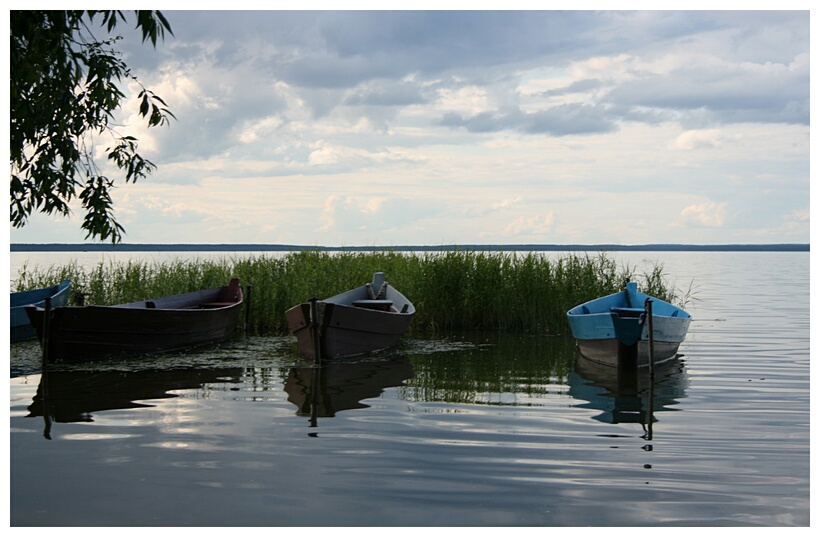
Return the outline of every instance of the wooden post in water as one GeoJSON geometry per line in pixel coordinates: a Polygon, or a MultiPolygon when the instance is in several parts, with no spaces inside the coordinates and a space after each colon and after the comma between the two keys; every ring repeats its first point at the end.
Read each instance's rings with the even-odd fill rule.
{"type": "Polygon", "coordinates": [[[652,299],[646,299],[645,307],[648,325],[648,362],[649,366],[650,382],[654,382],[654,335],[653,324],[652,303],[652,299]]]}
{"type": "Polygon", "coordinates": [[[648,363],[649,371],[648,408],[648,418],[646,439],[652,441],[652,425],[654,406],[654,332],[652,308],[652,299],[646,299],[645,304],[645,309],[647,318],[648,340],[648,363]]]}
{"type": "Polygon", "coordinates": [[[320,365],[322,361],[321,352],[321,320],[319,314],[318,298],[310,298],[310,326],[313,343],[314,355],[314,363],[320,365]]]}
{"type": "Polygon", "coordinates": [[[46,370],[48,362],[49,336],[50,330],[51,302],[51,298],[47,297],[44,304],[43,335],[41,340],[42,346],[42,368],[44,374],[46,370]]]}
{"type": "MultiPolygon", "coordinates": [[[[318,426],[318,413],[320,400],[322,377],[322,364],[318,364],[313,368],[312,375],[311,394],[310,392],[311,400],[310,423],[309,427],[314,428],[318,426]]],[[[315,432],[314,434],[309,434],[309,436],[315,436],[315,432]]]]}
{"type": "Polygon", "coordinates": [[[44,303],[43,334],[41,339],[42,349],[41,393],[42,401],[43,414],[45,425],[43,436],[47,439],[51,440],[50,432],[52,424],[48,406],[48,357],[51,308],[51,297],[46,297],[44,303]]]}

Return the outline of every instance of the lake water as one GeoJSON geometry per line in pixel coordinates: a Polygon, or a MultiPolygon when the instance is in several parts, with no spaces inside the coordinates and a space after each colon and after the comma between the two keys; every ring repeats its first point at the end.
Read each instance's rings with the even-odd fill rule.
{"type": "MultiPolygon", "coordinates": [[[[658,369],[654,385],[645,376],[597,368],[579,358],[571,338],[494,333],[410,335],[396,352],[315,369],[294,355],[293,338],[243,338],[218,349],[137,361],[53,367],[42,376],[36,343],[12,345],[10,363],[10,521],[12,526],[804,526],[810,525],[810,254],[802,253],[702,252],[615,252],[610,257],[637,267],[662,263],[670,279],[686,290],[692,282],[694,300],[685,307],[695,317],[678,359],[658,369]]],[[[33,254],[13,253],[11,277],[19,265],[33,254]]]]}

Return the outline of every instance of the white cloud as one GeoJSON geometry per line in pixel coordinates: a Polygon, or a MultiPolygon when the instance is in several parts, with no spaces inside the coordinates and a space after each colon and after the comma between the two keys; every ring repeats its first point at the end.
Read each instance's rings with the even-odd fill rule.
{"type": "Polygon", "coordinates": [[[503,234],[507,236],[528,236],[545,238],[552,232],[555,219],[555,214],[551,212],[545,215],[538,215],[527,217],[522,216],[509,224],[503,229],[503,234]]]}
{"type": "Polygon", "coordinates": [[[467,87],[442,88],[438,90],[439,99],[437,105],[438,109],[450,112],[459,112],[471,115],[480,113],[491,108],[491,104],[486,90],[476,86],[465,86],[467,87]]]}
{"type": "Polygon", "coordinates": [[[706,129],[704,130],[692,130],[681,133],[675,140],[673,144],[673,148],[687,150],[707,148],[716,148],[721,145],[723,137],[720,130],[716,129],[706,129]]]}
{"type": "Polygon", "coordinates": [[[709,227],[720,227],[724,225],[725,219],[726,203],[705,202],[700,204],[687,206],[680,213],[685,222],[692,222],[709,227]]]}
{"type": "Polygon", "coordinates": [[[806,222],[810,221],[810,209],[799,209],[790,213],[788,216],[789,219],[801,222],[806,222]]]}
{"type": "Polygon", "coordinates": [[[308,158],[308,164],[312,166],[317,166],[333,164],[339,161],[340,159],[339,151],[329,146],[320,145],[319,147],[311,152],[308,158]]]}
{"type": "MultiPolygon", "coordinates": [[[[118,118],[124,132],[135,135],[145,156],[158,166],[157,172],[135,185],[118,184],[114,202],[127,220],[128,239],[137,242],[232,242],[237,235],[300,244],[426,243],[537,240],[580,243],[621,242],[752,242],[781,233],[778,242],[807,242],[810,163],[809,92],[809,12],[792,11],[547,11],[439,12],[274,11],[168,12],[174,35],[155,48],[138,42],[128,45],[126,60],[143,83],[163,98],[177,118],[167,127],[146,130],[134,99],[127,102],[118,118]],[[630,225],[640,209],[642,227],[630,225]],[[791,226],[773,229],[785,216],[791,226]]],[[[26,228],[11,231],[12,242],[29,242],[26,228]]],[[[44,236],[45,220],[37,220],[37,238],[44,236]]],[[[105,140],[96,146],[104,160],[105,140]]]]}
{"type": "Polygon", "coordinates": [[[506,209],[514,207],[518,205],[522,202],[522,197],[517,197],[512,199],[505,199],[492,203],[491,206],[492,209],[506,209]]]}

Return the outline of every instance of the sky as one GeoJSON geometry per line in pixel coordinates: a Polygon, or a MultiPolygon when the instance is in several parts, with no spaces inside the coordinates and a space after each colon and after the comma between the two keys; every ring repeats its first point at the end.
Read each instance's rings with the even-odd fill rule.
{"type": "MultiPolygon", "coordinates": [[[[125,227],[124,243],[217,243],[369,246],[480,244],[761,244],[810,242],[810,10],[782,1],[788,11],[324,11],[163,11],[174,32],[154,48],[124,25],[119,49],[140,82],[162,98],[176,117],[169,126],[147,129],[138,115],[138,100],[130,98],[116,117],[119,132],[137,136],[141,153],[158,167],[152,175],[131,185],[118,180],[113,195],[116,219],[125,227]]],[[[10,228],[10,243],[77,243],[85,240],[79,206],[70,218],[34,215],[23,229],[10,228]]],[[[97,161],[112,178],[119,177],[99,155],[97,161]]],[[[139,88],[132,84],[125,92],[134,98],[139,88]]]]}

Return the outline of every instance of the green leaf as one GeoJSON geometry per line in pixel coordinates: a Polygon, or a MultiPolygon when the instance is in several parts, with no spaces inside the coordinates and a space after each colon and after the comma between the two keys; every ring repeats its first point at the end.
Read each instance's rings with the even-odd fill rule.
{"type": "MultiPolygon", "coordinates": [[[[135,181],[154,171],[156,167],[139,154],[136,137],[118,135],[109,123],[125,96],[120,89],[122,80],[126,79],[139,83],[114,47],[123,37],[114,35],[98,40],[91,32],[91,27],[99,19],[101,28],[110,33],[127,18],[123,11],[44,11],[22,10],[10,12],[10,183],[10,222],[16,227],[23,227],[33,211],[70,215],[69,203],[76,197],[80,197],[85,216],[82,226],[92,238],[118,240],[124,231],[114,218],[109,188],[115,183],[99,174],[93,156],[93,138],[104,133],[119,141],[106,155],[125,175],[125,182],[135,181]]],[[[165,124],[173,115],[167,108],[165,102],[140,84],[140,112],[150,127],[165,124]]],[[[136,25],[153,44],[168,31],[173,34],[166,18],[158,11],[135,11],[136,25]]]]}

